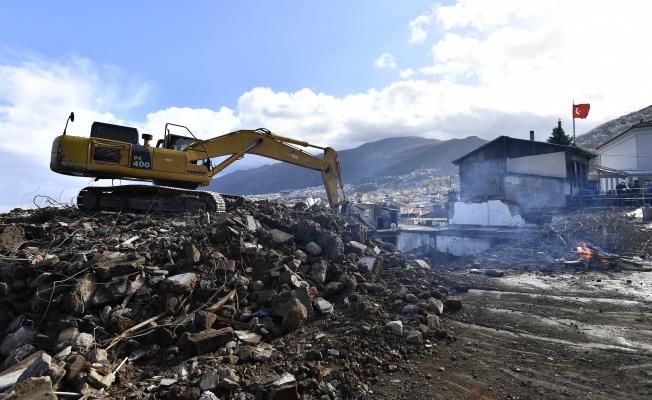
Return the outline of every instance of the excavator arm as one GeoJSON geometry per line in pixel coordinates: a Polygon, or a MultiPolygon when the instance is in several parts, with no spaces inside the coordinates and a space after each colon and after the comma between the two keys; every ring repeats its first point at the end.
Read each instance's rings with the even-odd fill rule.
{"type": "Polygon", "coordinates": [[[214,138],[193,143],[184,150],[187,154],[188,159],[191,163],[223,156],[228,156],[225,160],[216,165],[208,164],[208,175],[210,179],[246,154],[253,154],[315,170],[321,171],[322,177],[330,206],[335,209],[345,202],[345,198],[340,167],[336,151],[329,147],[321,147],[312,145],[307,142],[276,135],[265,129],[240,130],[214,138]],[[317,148],[323,150],[323,157],[321,158],[292,145],[317,148]]]}

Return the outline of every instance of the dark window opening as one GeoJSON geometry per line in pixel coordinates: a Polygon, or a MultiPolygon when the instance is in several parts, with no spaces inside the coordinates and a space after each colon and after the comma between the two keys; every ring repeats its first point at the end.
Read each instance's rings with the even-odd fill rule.
{"type": "Polygon", "coordinates": [[[94,122],[91,129],[90,137],[106,139],[126,143],[135,144],[139,144],[139,136],[137,128],[109,124],[98,122],[94,122]]]}

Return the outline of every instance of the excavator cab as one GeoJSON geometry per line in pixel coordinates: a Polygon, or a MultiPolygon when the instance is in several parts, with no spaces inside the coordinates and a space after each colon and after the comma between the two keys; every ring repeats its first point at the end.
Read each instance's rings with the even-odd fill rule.
{"type": "MultiPolygon", "coordinates": [[[[179,151],[185,150],[190,144],[198,141],[197,139],[190,137],[173,134],[167,134],[164,139],[158,140],[156,147],[179,151]]],[[[211,162],[210,158],[207,158],[189,162],[189,163],[206,166],[209,170],[211,167],[211,162]]]]}

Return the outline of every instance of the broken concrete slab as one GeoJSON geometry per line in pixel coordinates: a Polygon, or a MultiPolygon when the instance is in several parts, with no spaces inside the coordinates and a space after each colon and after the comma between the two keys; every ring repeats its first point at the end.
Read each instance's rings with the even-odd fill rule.
{"type": "Polygon", "coordinates": [[[165,287],[169,292],[178,293],[187,293],[193,288],[197,281],[197,274],[190,272],[183,274],[175,275],[167,278],[164,282],[165,287]]]}
{"type": "Polygon", "coordinates": [[[32,330],[26,327],[20,327],[20,328],[6,336],[2,341],[0,345],[0,354],[6,356],[10,354],[12,350],[21,346],[25,344],[30,338],[34,334],[32,330]]]}
{"type": "Polygon", "coordinates": [[[90,367],[87,377],[87,380],[89,384],[97,389],[101,389],[106,390],[114,383],[116,378],[114,373],[106,370],[101,367],[90,367]]]}
{"type": "Polygon", "coordinates": [[[33,362],[27,367],[23,373],[19,376],[18,381],[30,378],[39,377],[45,375],[49,368],[52,361],[52,357],[46,353],[42,353],[42,354],[35,358],[33,362]]]}
{"type": "Polygon", "coordinates": [[[271,390],[270,394],[271,398],[278,399],[298,399],[299,397],[297,390],[297,381],[295,376],[291,374],[286,372],[282,376],[271,383],[271,390]]]}
{"type": "Polygon", "coordinates": [[[283,231],[276,229],[270,229],[270,233],[273,243],[278,244],[287,244],[293,242],[294,242],[294,237],[293,235],[283,231]]]}
{"type": "Polygon", "coordinates": [[[240,342],[251,345],[256,345],[261,342],[262,337],[258,334],[253,332],[239,330],[235,330],[235,335],[240,342]]]}

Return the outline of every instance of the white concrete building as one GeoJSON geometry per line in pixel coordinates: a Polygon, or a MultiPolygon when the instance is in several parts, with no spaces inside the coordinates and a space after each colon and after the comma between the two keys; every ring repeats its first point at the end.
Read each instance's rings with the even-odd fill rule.
{"type": "Polygon", "coordinates": [[[652,120],[634,125],[629,129],[598,147],[599,160],[600,166],[595,173],[591,173],[591,178],[600,179],[600,191],[605,192],[614,190],[619,180],[625,178],[630,186],[634,180],[639,180],[641,187],[646,178],[652,180],[652,120]]]}

